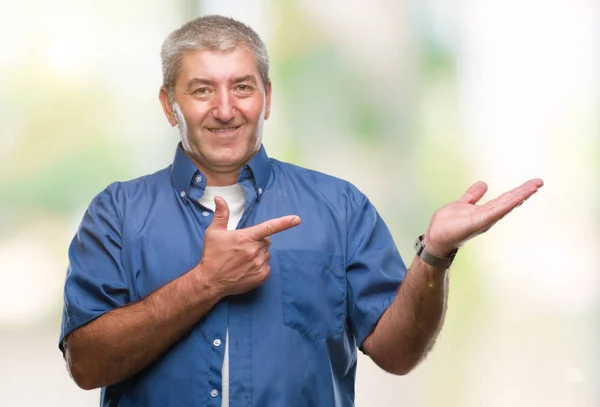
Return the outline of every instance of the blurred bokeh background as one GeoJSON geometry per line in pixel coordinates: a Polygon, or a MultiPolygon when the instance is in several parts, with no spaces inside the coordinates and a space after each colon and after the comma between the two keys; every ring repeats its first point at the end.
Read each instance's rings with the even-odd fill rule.
{"type": "Polygon", "coordinates": [[[600,247],[600,4],[594,0],[347,1],[289,0],[124,1],[56,0],[0,1],[0,406],[97,406],[99,391],[82,392],[70,380],[57,346],[68,245],[90,200],[109,183],[149,173],[170,164],[179,135],[164,119],[157,97],[161,79],[159,52],[164,36],[188,20],[206,12],[233,16],[256,28],[270,50],[274,94],[271,119],[266,124],[264,140],[269,155],[349,179],[371,198],[388,224],[407,263],[413,258],[412,242],[425,228],[436,207],[459,197],[471,183],[481,178],[491,186],[485,201],[533,177],[542,177],[547,185],[528,202],[462,250],[452,270],[449,308],[445,326],[429,358],[407,377],[394,377],[379,370],[364,355],[359,358],[356,406],[557,407],[590,407],[600,405],[600,295],[598,251],[600,247]]]}

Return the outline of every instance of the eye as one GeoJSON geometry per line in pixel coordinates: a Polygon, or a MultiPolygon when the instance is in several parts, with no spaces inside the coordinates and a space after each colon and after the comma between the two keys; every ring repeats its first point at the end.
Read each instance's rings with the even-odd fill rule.
{"type": "Polygon", "coordinates": [[[253,90],[253,89],[250,85],[244,84],[238,84],[234,89],[236,92],[241,93],[247,94],[252,92],[253,90]]]}
{"type": "Polygon", "coordinates": [[[207,87],[203,87],[196,89],[193,93],[196,95],[201,96],[205,96],[210,94],[211,92],[209,88],[207,87]]]}

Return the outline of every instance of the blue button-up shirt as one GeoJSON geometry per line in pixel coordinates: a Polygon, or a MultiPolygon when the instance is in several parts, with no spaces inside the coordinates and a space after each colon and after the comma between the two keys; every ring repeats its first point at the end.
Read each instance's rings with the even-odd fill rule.
{"type": "MultiPolygon", "coordinates": [[[[224,339],[229,328],[230,407],[301,406],[353,406],[357,350],[394,298],[406,270],[388,229],[369,200],[349,182],[269,158],[263,147],[252,160],[240,170],[238,182],[245,192],[245,209],[237,229],[289,214],[299,215],[303,221],[299,226],[272,236],[270,275],[262,285],[248,293],[224,298],[178,342],[154,363],[134,377],[101,390],[101,406],[221,406],[221,372],[224,355],[224,339]]],[[[172,165],[156,173],[127,182],[111,184],[92,201],[70,246],[60,346],[69,333],[109,311],[136,302],[193,268],[202,257],[203,237],[214,213],[197,202],[206,188],[206,180],[179,146],[172,165]]]]}

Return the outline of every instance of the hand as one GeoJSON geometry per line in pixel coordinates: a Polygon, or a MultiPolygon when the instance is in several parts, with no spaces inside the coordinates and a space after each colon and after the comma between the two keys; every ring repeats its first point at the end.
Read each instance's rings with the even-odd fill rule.
{"type": "Polygon", "coordinates": [[[519,206],[543,186],[543,181],[539,179],[532,179],[519,186],[480,206],[474,205],[480,200],[487,190],[487,186],[484,182],[480,181],[472,185],[458,201],[447,204],[434,213],[424,239],[424,245],[430,253],[440,257],[445,257],[454,249],[459,247],[470,239],[489,230],[492,226],[515,208],[519,206]]]}
{"type": "Polygon", "coordinates": [[[227,227],[230,212],[226,202],[222,197],[215,197],[215,211],[213,219],[206,231],[202,259],[196,269],[205,279],[206,285],[216,292],[219,298],[231,295],[240,294],[253,289],[262,284],[270,274],[270,268],[269,264],[270,256],[269,252],[270,240],[269,236],[284,231],[300,224],[301,220],[298,216],[292,215],[266,221],[260,224],[244,229],[229,231],[227,227]]]}

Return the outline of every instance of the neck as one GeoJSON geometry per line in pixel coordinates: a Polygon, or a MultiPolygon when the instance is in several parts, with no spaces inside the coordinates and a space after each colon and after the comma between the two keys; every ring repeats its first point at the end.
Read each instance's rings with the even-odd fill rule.
{"type": "Polygon", "coordinates": [[[235,173],[229,174],[211,174],[207,172],[200,170],[205,174],[207,181],[207,186],[230,186],[236,184],[238,179],[239,169],[235,173]]]}
{"type": "Polygon", "coordinates": [[[205,177],[207,182],[206,186],[229,186],[237,183],[240,169],[251,159],[254,154],[247,160],[243,164],[231,166],[221,167],[212,166],[201,163],[192,156],[191,154],[184,150],[186,154],[194,164],[198,170],[200,170],[205,177]]]}
{"type": "Polygon", "coordinates": [[[208,168],[198,162],[193,158],[190,157],[192,161],[195,165],[202,173],[206,178],[207,186],[228,186],[236,184],[238,179],[239,173],[241,166],[230,167],[224,168],[208,168]]]}

